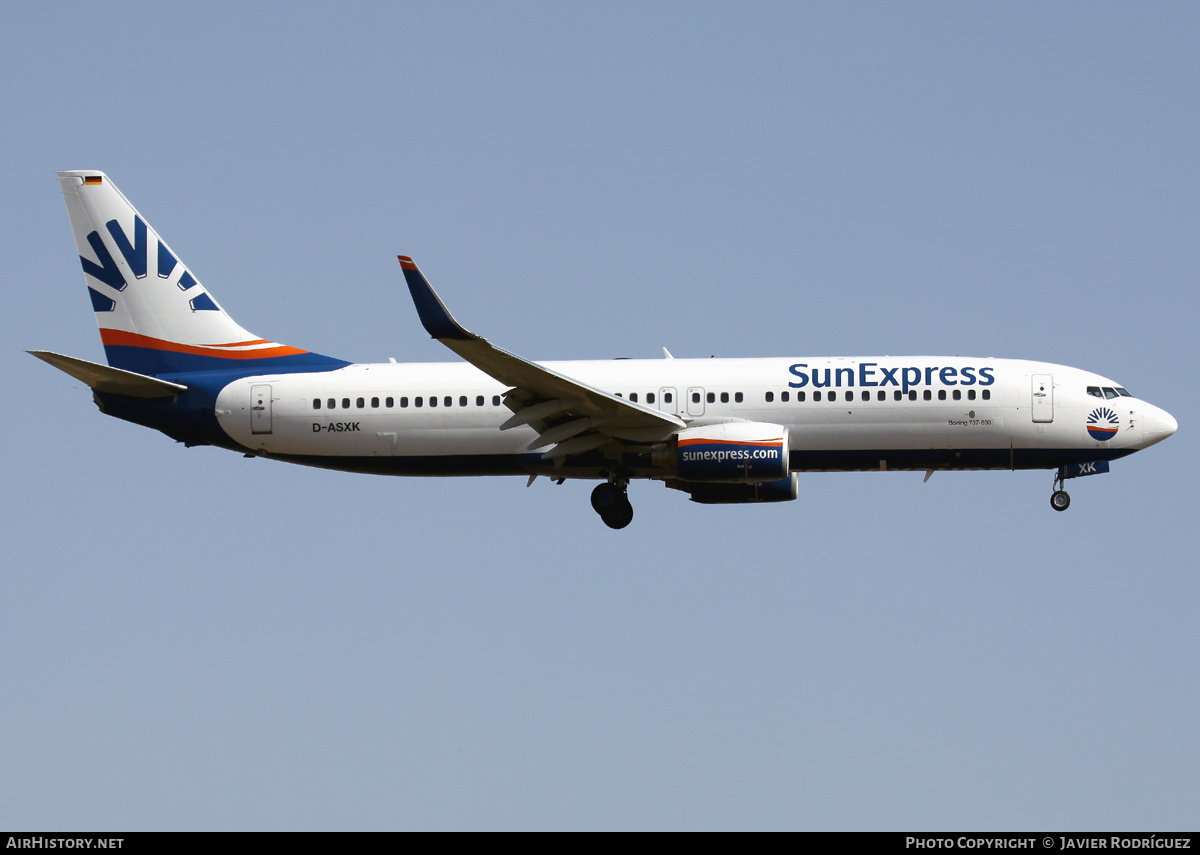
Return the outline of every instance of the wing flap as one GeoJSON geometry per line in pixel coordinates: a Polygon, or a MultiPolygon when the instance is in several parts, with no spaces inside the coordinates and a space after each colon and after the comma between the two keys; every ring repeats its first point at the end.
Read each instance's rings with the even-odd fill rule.
{"type": "Polygon", "coordinates": [[[530,406],[518,405],[517,410],[510,418],[500,425],[499,430],[504,431],[572,411],[572,409],[583,403],[579,400],[565,401],[561,399],[554,399],[530,406]]]}

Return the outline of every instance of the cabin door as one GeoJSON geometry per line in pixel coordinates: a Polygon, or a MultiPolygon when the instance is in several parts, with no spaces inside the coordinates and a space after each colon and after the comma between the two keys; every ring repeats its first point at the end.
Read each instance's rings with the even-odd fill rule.
{"type": "Polygon", "coordinates": [[[658,400],[658,407],[660,411],[673,416],[678,414],[678,403],[675,387],[664,387],[659,389],[658,400]]]}
{"type": "Polygon", "coordinates": [[[1053,380],[1052,375],[1037,374],[1032,376],[1032,422],[1037,423],[1053,423],[1053,380]]]}
{"type": "Polygon", "coordinates": [[[251,405],[251,416],[252,434],[272,434],[272,410],[271,385],[264,384],[252,386],[251,405]]]}

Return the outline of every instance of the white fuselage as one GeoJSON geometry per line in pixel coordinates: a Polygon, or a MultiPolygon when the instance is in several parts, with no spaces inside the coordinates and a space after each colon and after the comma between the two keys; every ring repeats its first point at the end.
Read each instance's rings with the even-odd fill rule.
{"type": "MultiPolygon", "coordinates": [[[[943,468],[1035,468],[1038,459],[1021,453],[1077,449],[1079,458],[1113,458],[1160,441],[1176,429],[1167,413],[1132,396],[1100,397],[1087,390],[1120,388],[1111,380],[1070,367],[1022,360],[949,357],[811,357],[791,359],[680,359],[544,362],[544,366],[600,389],[677,416],[693,426],[735,420],[777,424],[788,428],[792,470],[866,469],[943,468]],[[1115,419],[1115,434],[1101,441],[1087,430],[1089,415],[1101,409],[1115,419]]],[[[467,363],[406,364],[356,364],[335,371],[253,376],[227,384],[216,399],[219,424],[232,440],[263,455],[298,458],[336,468],[361,468],[337,458],[401,458],[427,464],[413,471],[437,474],[555,471],[553,464],[527,448],[537,435],[529,426],[498,430],[513,412],[502,403],[507,388],[467,363]],[[469,461],[487,458],[476,470],[469,461]]]]}

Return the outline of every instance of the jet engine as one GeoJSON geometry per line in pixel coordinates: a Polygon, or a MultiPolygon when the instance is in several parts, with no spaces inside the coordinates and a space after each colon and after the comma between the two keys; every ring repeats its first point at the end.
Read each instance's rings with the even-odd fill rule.
{"type": "Polygon", "coordinates": [[[669,471],[682,481],[751,484],[776,481],[787,478],[789,472],[788,451],[788,429],[780,425],[754,422],[730,422],[683,429],[652,453],[652,461],[655,466],[669,471]]]}

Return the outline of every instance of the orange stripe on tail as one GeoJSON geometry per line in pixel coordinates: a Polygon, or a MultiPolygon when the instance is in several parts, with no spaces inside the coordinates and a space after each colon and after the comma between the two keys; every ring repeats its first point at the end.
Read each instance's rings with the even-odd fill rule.
{"type": "Polygon", "coordinates": [[[234,345],[188,345],[158,339],[129,332],[102,328],[100,331],[103,345],[139,347],[156,350],[232,359],[257,359],[309,353],[308,351],[284,345],[247,351],[230,351],[220,349],[234,345]]]}

